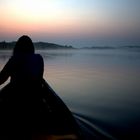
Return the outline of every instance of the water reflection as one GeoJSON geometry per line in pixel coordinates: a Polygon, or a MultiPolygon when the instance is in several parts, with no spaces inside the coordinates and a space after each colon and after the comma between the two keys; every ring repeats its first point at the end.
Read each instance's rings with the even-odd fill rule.
{"type": "Polygon", "coordinates": [[[71,57],[68,57],[66,62],[65,57],[61,59],[53,61],[47,63],[46,70],[47,70],[45,76],[49,81],[52,86],[63,99],[71,109],[72,111],[77,113],[81,117],[85,119],[83,116],[88,116],[90,119],[90,123],[94,124],[98,128],[102,131],[114,138],[119,139],[126,139],[130,137],[133,138],[136,136],[140,137],[138,131],[140,127],[138,124],[140,116],[140,109],[137,107],[140,106],[140,85],[139,87],[140,79],[140,56],[139,52],[119,51],[98,51],[80,51],[71,57]]]}
{"type": "Polygon", "coordinates": [[[74,51],[68,50],[56,50],[58,51],[54,50],[37,50],[36,53],[40,53],[43,57],[45,59],[57,59],[55,58],[59,59],[59,56],[61,59],[61,57],[65,58],[66,57],[72,57],[74,55],[74,51]]]}
{"type": "MultiPolygon", "coordinates": [[[[126,139],[130,138],[134,139],[135,135],[140,138],[140,124],[139,120],[140,116],[140,76],[140,51],[116,50],[83,50],[79,51],[67,50],[46,50],[48,51],[41,50],[36,51],[42,54],[44,59],[45,67],[44,77],[52,87],[68,106],[74,114],[77,119],[82,126],[84,130],[95,138],[95,136],[98,132],[112,139],[126,139]]],[[[10,53],[4,52],[0,52],[0,69],[2,67],[10,55],[10,53]]]]}

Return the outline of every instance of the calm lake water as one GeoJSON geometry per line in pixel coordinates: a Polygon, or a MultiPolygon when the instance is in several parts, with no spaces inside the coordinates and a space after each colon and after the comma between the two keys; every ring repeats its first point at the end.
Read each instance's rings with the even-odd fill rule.
{"type": "MultiPolygon", "coordinates": [[[[44,77],[59,96],[66,104],[73,113],[77,121],[81,126],[82,131],[83,131],[88,139],[106,139],[106,138],[114,140],[128,139],[135,139],[136,136],[140,140],[140,50],[128,49],[105,49],[101,50],[95,49],[97,50],[41,50],[35,52],[42,54],[44,60],[45,66],[44,77]]],[[[0,51],[0,71],[12,53],[9,51],[0,51]]]]}

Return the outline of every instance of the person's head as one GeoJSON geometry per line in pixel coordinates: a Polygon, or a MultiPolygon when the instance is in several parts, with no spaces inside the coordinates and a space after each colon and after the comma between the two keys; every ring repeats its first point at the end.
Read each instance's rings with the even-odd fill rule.
{"type": "Polygon", "coordinates": [[[29,54],[34,53],[35,49],[34,51],[34,46],[32,41],[31,38],[26,35],[24,35],[20,37],[16,43],[16,44],[13,51],[13,55],[18,54],[29,54]]]}

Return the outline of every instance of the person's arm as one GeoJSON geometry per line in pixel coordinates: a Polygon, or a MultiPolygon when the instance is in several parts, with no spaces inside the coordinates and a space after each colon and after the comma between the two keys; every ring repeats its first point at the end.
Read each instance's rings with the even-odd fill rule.
{"type": "Polygon", "coordinates": [[[10,74],[10,68],[11,58],[6,64],[2,70],[1,69],[0,76],[0,86],[2,84],[9,78],[10,74]]]}

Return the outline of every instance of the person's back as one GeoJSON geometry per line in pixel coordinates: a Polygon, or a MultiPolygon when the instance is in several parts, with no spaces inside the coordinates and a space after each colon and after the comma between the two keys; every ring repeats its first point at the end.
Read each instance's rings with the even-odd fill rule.
{"type": "Polygon", "coordinates": [[[36,86],[40,84],[42,80],[43,76],[43,61],[42,57],[38,54],[33,54],[27,55],[29,54],[22,56],[18,55],[11,57],[10,61],[9,59],[9,64],[8,64],[9,66],[11,79],[11,83],[16,86],[22,86],[22,85],[26,88],[27,85],[28,87],[32,85],[36,84],[36,86]]]}

